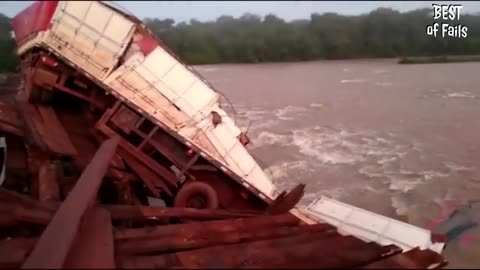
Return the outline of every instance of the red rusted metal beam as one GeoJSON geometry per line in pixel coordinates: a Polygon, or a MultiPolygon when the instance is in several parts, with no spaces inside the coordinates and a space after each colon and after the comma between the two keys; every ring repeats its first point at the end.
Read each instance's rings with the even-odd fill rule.
{"type": "Polygon", "coordinates": [[[362,267],[362,269],[439,269],[444,267],[449,263],[441,255],[433,251],[428,249],[424,250],[420,250],[419,248],[415,248],[410,251],[389,257],[382,260],[376,261],[362,267]]]}
{"type": "Polygon", "coordinates": [[[101,205],[110,212],[113,220],[143,220],[170,217],[188,218],[207,219],[226,219],[246,217],[251,217],[263,215],[263,212],[248,212],[242,211],[238,212],[220,209],[205,209],[187,208],[161,207],[141,206],[119,205],[101,205]]]}
{"type": "Polygon", "coordinates": [[[85,219],[80,228],[75,241],[71,249],[64,265],[64,269],[115,269],[114,250],[114,244],[112,227],[110,215],[106,210],[100,207],[95,207],[86,214],[85,219]]]}
{"type": "Polygon", "coordinates": [[[116,248],[118,254],[151,254],[191,249],[195,249],[217,245],[234,244],[244,242],[264,240],[278,238],[328,231],[336,231],[335,227],[325,224],[317,224],[309,226],[283,227],[276,226],[247,231],[243,230],[227,232],[220,232],[217,230],[210,230],[198,231],[187,236],[183,235],[177,236],[169,236],[165,237],[123,241],[117,241],[116,248]],[[188,237],[188,241],[184,240],[188,237]]]}
{"type": "Polygon", "coordinates": [[[76,184],[47,227],[41,236],[37,244],[30,255],[22,266],[22,268],[62,268],[71,246],[74,240],[81,221],[84,214],[93,204],[102,180],[108,168],[110,161],[114,154],[118,144],[118,136],[104,142],[96,153],[92,160],[85,169],[76,184]]]}

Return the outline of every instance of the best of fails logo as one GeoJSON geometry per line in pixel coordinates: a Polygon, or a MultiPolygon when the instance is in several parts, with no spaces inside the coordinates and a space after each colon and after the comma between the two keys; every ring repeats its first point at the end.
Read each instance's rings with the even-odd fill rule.
{"type": "MultiPolygon", "coordinates": [[[[466,38],[468,28],[464,25],[460,24],[454,25],[444,22],[440,23],[436,22],[431,25],[427,26],[426,31],[427,35],[432,35],[435,37],[440,36],[438,32],[440,31],[443,38],[447,37],[466,38]]],[[[464,7],[460,4],[432,4],[433,10],[433,19],[436,20],[440,19],[444,21],[459,21],[460,17],[460,10],[464,7]]]]}

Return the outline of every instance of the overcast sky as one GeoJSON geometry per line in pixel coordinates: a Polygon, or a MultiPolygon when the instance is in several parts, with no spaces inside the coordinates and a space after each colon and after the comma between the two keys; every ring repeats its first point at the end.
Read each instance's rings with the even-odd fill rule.
{"type": "MultiPolygon", "coordinates": [[[[171,18],[178,22],[188,20],[194,18],[202,21],[213,20],[222,15],[230,15],[237,17],[247,12],[257,14],[262,16],[271,13],[287,20],[302,19],[308,19],[311,13],[318,12],[316,13],[334,12],[346,15],[356,15],[369,12],[379,7],[389,7],[403,12],[419,8],[430,7],[432,3],[458,3],[463,4],[462,13],[475,13],[480,12],[480,1],[454,2],[436,1],[438,2],[418,1],[322,1],[219,1],[217,2],[213,1],[113,1],[125,8],[138,17],[142,19],[146,17],[167,18],[171,18]]],[[[2,1],[0,5],[0,11],[11,17],[29,5],[34,1],[2,1]]]]}

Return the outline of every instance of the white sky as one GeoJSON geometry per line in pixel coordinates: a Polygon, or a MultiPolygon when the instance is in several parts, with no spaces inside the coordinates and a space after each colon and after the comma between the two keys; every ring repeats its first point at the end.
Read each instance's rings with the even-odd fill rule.
{"type": "MultiPolygon", "coordinates": [[[[389,7],[402,12],[419,8],[430,7],[433,2],[437,4],[444,3],[452,4],[455,3],[463,4],[462,13],[476,13],[480,12],[480,1],[452,1],[448,2],[442,1],[435,2],[423,1],[113,1],[124,7],[138,17],[142,19],[146,17],[165,18],[171,18],[178,22],[188,20],[194,18],[202,21],[213,20],[222,15],[230,15],[237,17],[247,12],[257,14],[262,16],[270,13],[287,20],[302,19],[308,19],[311,13],[317,13],[334,12],[346,15],[356,15],[369,12],[379,7],[389,7]]],[[[34,1],[2,1],[0,11],[6,15],[12,17],[34,1]]]]}

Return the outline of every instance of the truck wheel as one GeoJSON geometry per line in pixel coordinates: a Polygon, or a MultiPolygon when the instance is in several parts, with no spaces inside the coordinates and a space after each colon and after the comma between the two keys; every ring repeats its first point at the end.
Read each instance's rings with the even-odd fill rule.
{"type": "Polygon", "coordinates": [[[199,182],[195,181],[190,183],[185,184],[179,191],[175,197],[174,202],[174,207],[180,207],[205,209],[213,209],[218,208],[219,204],[218,196],[215,190],[208,184],[203,182],[199,182]]]}

